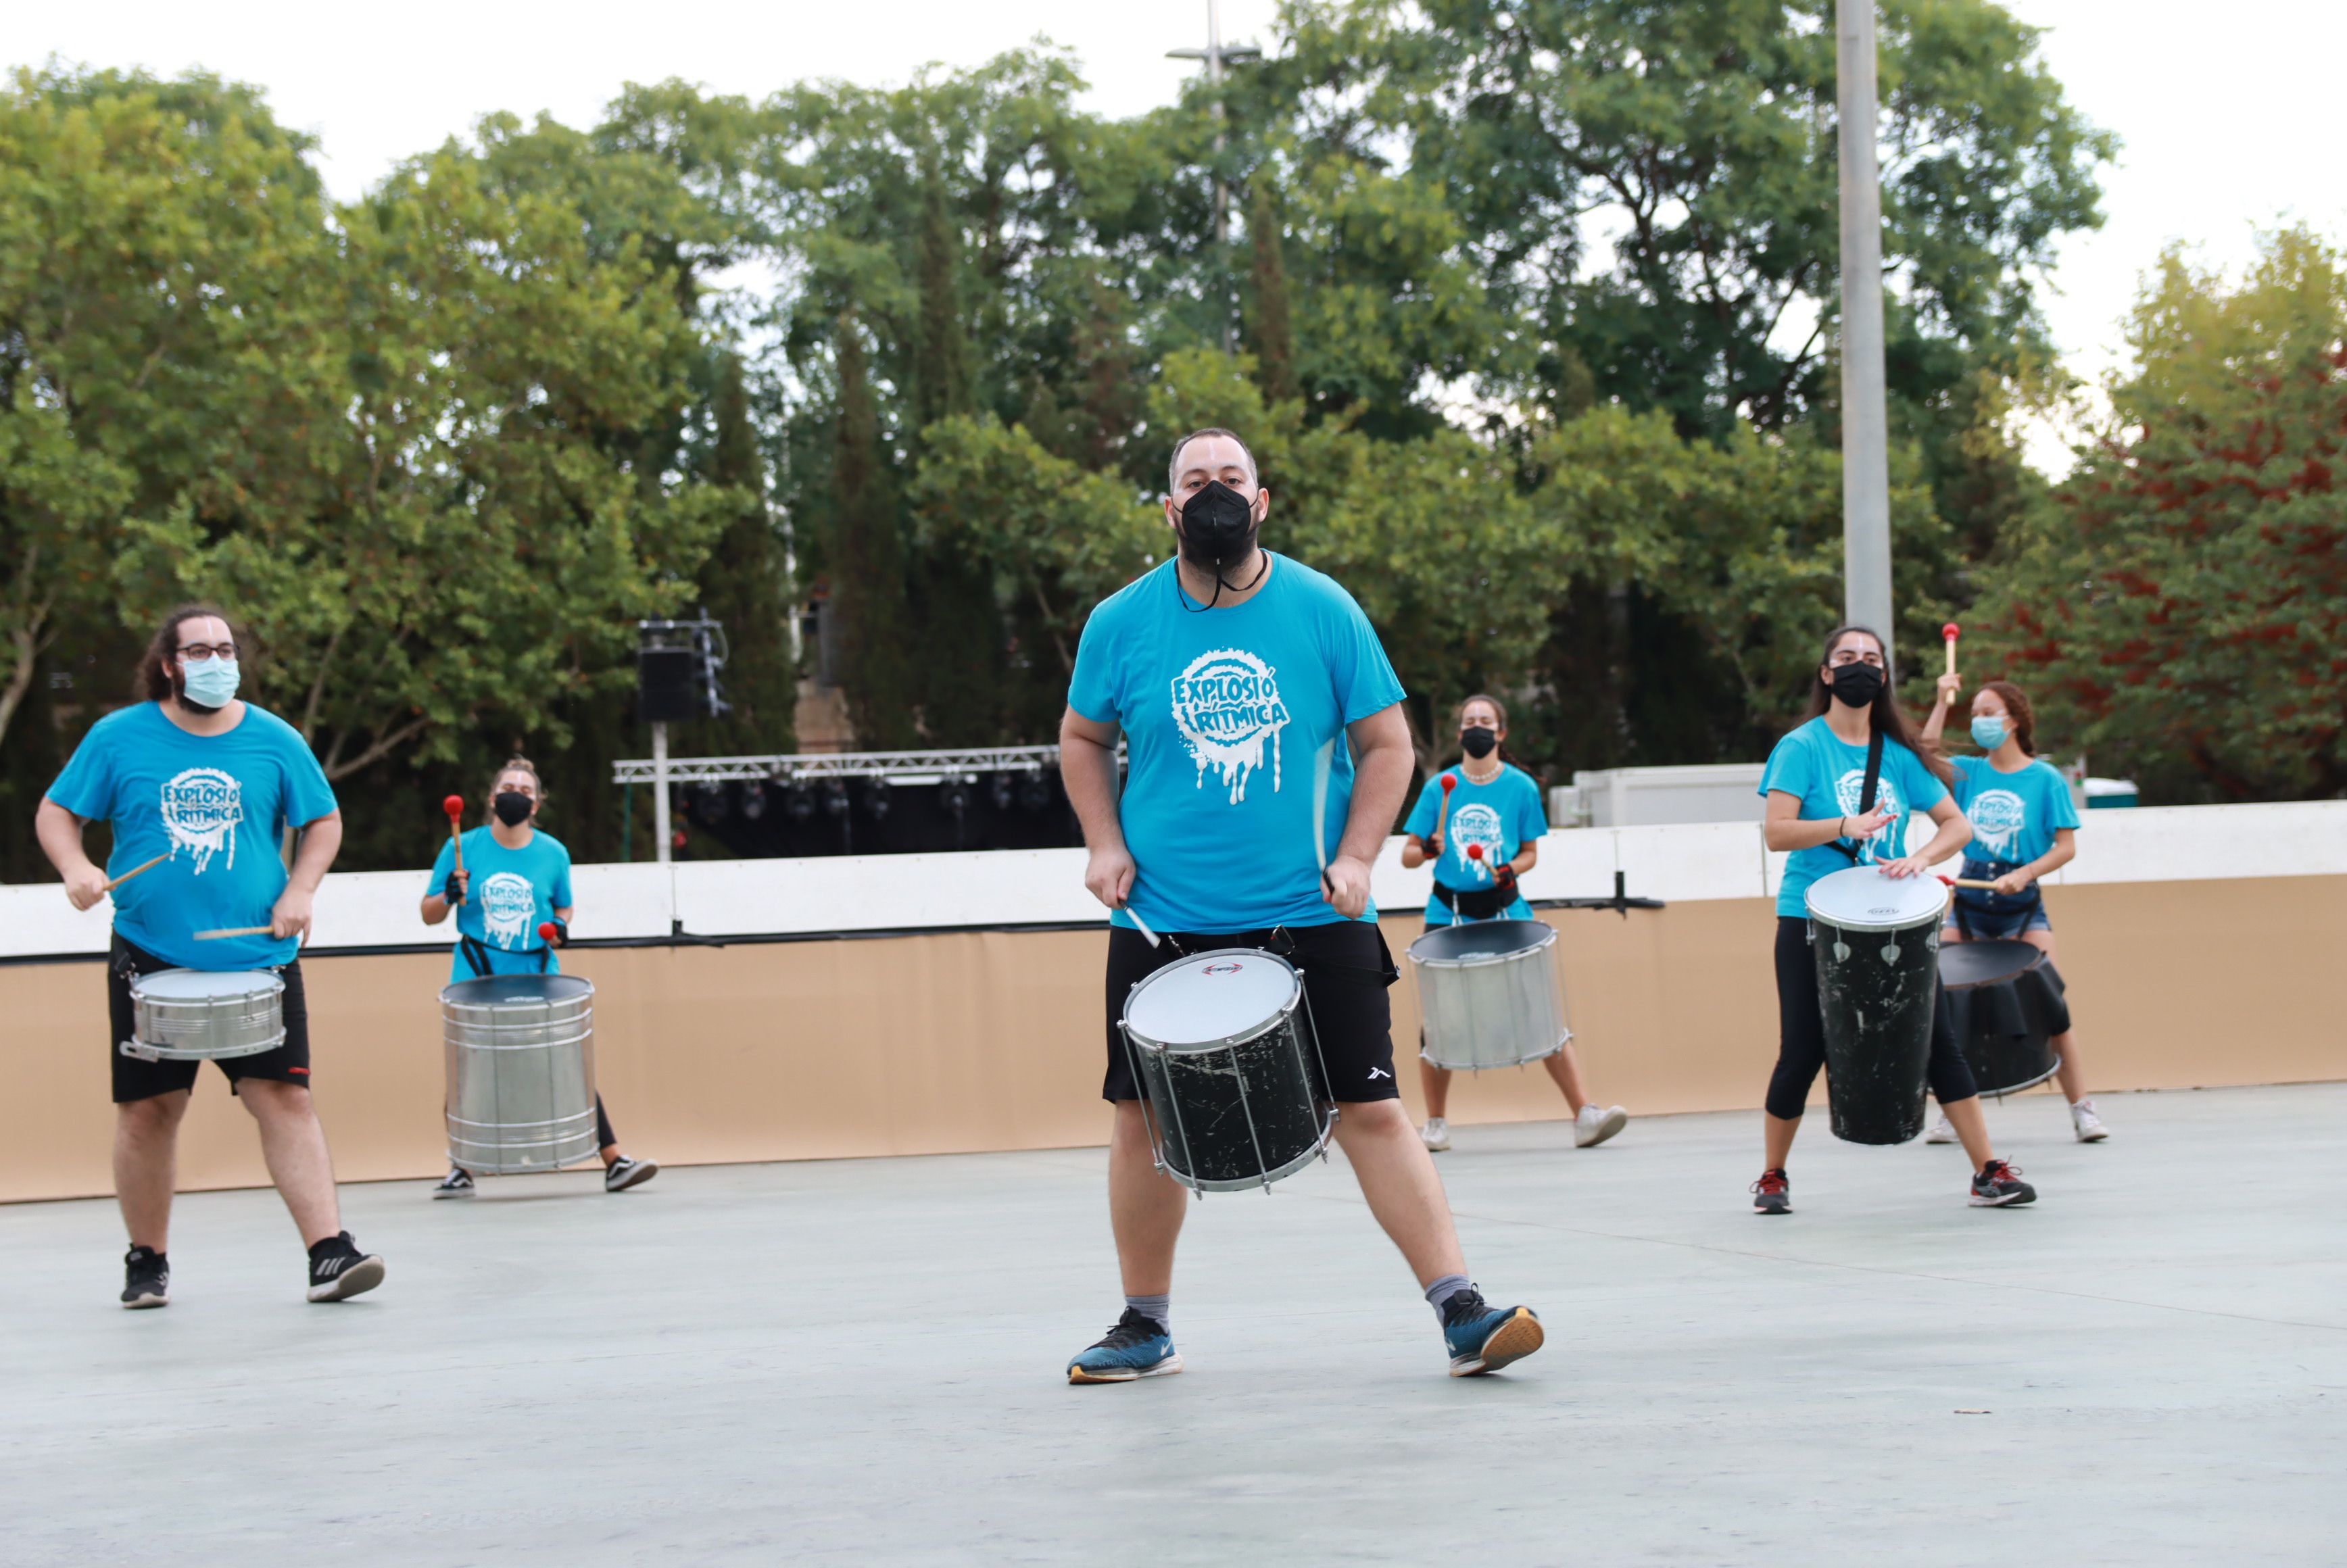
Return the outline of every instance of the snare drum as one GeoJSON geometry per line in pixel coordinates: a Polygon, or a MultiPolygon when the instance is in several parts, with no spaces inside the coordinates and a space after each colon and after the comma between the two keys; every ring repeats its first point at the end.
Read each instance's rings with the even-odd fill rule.
{"type": "Polygon", "coordinates": [[[2062,979],[2044,949],[2020,940],[1978,940],[1944,945],[1939,956],[1939,972],[1949,1000],[1954,1033],[1983,1094],[1999,1097],[2034,1086],[2059,1071],[2060,1061],[2050,1041],[2071,1026],[2062,979]]]}
{"type": "Polygon", "coordinates": [[[1922,1132],[1931,1044],[1939,1000],[1939,930],[1947,902],[1946,887],[1932,876],[1891,878],[1868,865],[1831,873],[1812,883],[1806,895],[1810,940],[1818,973],[1832,1132],[1845,1141],[1873,1144],[1902,1143],[1922,1132]]]}
{"type": "Polygon", "coordinates": [[[594,987],[583,978],[559,974],[515,974],[458,981],[442,989],[446,1074],[446,1115],[451,1162],[476,1175],[550,1171],[590,1158],[597,1151],[592,1006],[594,987]]]}
{"type": "Polygon", "coordinates": [[[1323,1152],[1336,1121],[1299,974],[1284,959],[1255,948],[1216,949],[1159,969],[1132,988],[1120,1020],[1160,1169],[1198,1194],[1265,1187],[1301,1168],[1323,1152]]]}
{"type": "Polygon", "coordinates": [[[283,980],[269,971],[206,971],[169,968],[131,978],[128,982],[134,1019],[133,1039],[118,1045],[123,1055],[148,1061],[219,1061],[259,1054],[278,1048],[287,1037],[282,1017],[283,980]]]}
{"type": "Polygon", "coordinates": [[[1475,1071],[1532,1062],[1556,1053],[1572,1037],[1565,1021],[1553,927],[1537,920],[1487,920],[1430,928],[1407,951],[1418,979],[1424,1029],[1423,1057],[1439,1068],[1475,1071]]]}

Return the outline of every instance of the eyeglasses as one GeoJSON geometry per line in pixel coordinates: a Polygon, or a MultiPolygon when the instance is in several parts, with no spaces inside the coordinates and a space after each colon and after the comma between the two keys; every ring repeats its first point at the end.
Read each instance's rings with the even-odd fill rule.
{"type": "Polygon", "coordinates": [[[183,661],[201,661],[215,658],[234,662],[237,657],[237,648],[232,642],[222,642],[215,645],[200,643],[181,646],[177,651],[183,661]]]}

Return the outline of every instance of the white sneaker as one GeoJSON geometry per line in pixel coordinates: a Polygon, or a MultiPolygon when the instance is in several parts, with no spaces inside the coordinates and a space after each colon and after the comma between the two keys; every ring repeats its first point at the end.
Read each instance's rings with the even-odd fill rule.
{"type": "Polygon", "coordinates": [[[1934,1144],[1949,1144],[1958,1142],[1958,1136],[1946,1114],[1942,1111],[1924,1135],[1923,1142],[1934,1144]]]}
{"type": "Polygon", "coordinates": [[[1437,1117],[1430,1119],[1421,1130],[1421,1138],[1430,1152],[1443,1152],[1450,1148],[1447,1119],[1437,1117]]]}
{"type": "Polygon", "coordinates": [[[1617,1134],[1627,1124],[1627,1113],[1620,1105],[1604,1109],[1591,1103],[1583,1107],[1575,1119],[1574,1138],[1576,1147],[1586,1148],[1601,1143],[1617,1134]]]}
{"type": "Polygon", "coordinates": [[[2102,1142],[2109,1136],[2109,1131],[2096,1112],[2092,1098],[2072,1103],[2070,1109],[2075,1137],[2081,1143],[2102,1142]]]}

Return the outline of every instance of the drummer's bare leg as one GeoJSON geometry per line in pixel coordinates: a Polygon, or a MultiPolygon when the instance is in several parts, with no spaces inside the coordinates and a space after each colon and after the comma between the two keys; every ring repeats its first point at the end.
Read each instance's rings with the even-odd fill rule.
{"type": "Polygon", "coordinates": [[[1942,1111],[1954,1129],[1972,1163],[1973,1172],[1978,1173],[1994,1157],[1980,1099],[1977,1095],[1942,1105],[1942,1111]]]}
{"type": "Polygon", "coordinates": [[[1575,1051],[1571,1042],[1567,1041],[1556,1051],[1544,1059],[1545,1070],[1561,1091],[1576,1117],[1584,1106],[1594,1103],[1586,1093],[1575,1051]]]}
{"type": "Polygon", "coordinates": [[[1419,1062],[1420,1081],[1428,1117],[1431,1120],[1446,1119],[1448,1092],[1452,1078],[1451,1071],[1436,1065],[1421,1056],[1419,1062]]]}
{"type": "Polygon", "coordinates": [[[168,1232],[176,1177],[176,1137],[191,1097],[189,1091],[180,1090],[118,1104],[112,1164],[118,1200],[131,1245],[168,1253],[168,1232]]]}
{"type": "Polygon", "coordinates": [[[339,1235],[342,1229],[334,1176],[325,1138],[308,1087],[277,1081],[245,1078],[237,1084],[238,1096],[257,1122],[264,1160],[272,1180],[308,1247],[339,1235]]]}
{"type": "Polygon", "coordinates": [[[1784,1118],[1764,1112],[1765,1169],[1781,1171],[1787,1167],[1790,1149],[1801,1124],[1801,1118],[1784,1118]]]}
{"type": "Polygon", "coordinates": [[[1399,1099],[1340,1103],[1335,1137],[1352,1166],[1371,1212],[1413,1270],[1422,1288],[1447,1276],[1467,1273],[1442,1184],[1432,1160],[1399,1099]]]}
{"type": "MultiPolygon", "coordinates": [[[[2074,1106],[2088,1098],[2086,1077],[2078,1054],[2074,1030],[2066,1030],[2053,1038],[2050,1043],[2059,1061],[2056,1078],[2065,1097],[2074,1106]]],[[[2054,934],[2049,930],[2029,930],[2024,932],[2021,938],[2045,952],[2049,960],[2059,966],[2054,934]]]]}
{"type": "Polygon", "coordinates": [[[1139,1101],[1115,1102],[1109,1164],[1109,1191],[1112,1224],[1124,1293],[1130,1297],[1170,1295],[1175,1250],[1190,1196],[1185,1189],[1158,1168],[1139,1101]]]}

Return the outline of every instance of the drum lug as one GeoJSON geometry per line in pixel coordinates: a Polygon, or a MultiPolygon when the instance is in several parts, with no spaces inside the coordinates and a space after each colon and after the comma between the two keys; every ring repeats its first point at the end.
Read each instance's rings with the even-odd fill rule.
{"type": "Polygon", "coordinates": [[[1885,946],[1881,950],[1881,959],[1887,965],[1896,965],[1901,948],[1894,942],[1885,946]]]}
{"type": "Polygon", "coordinates": [[[152,1063],[161,1061],[160,1053],[153,1049],[140,1046],[135,1040],[126,1040],[118,1042],[119,1052],[123,1057],[152,1063]]]}

